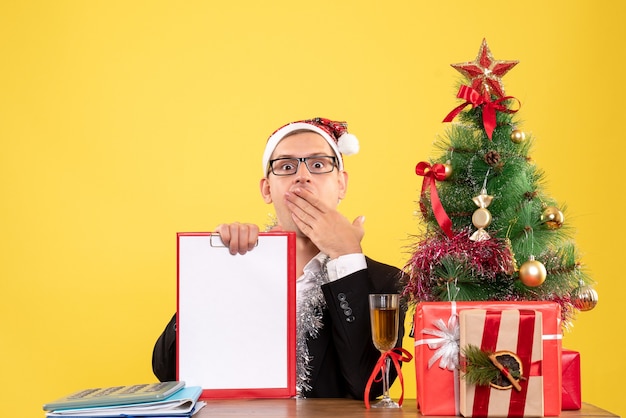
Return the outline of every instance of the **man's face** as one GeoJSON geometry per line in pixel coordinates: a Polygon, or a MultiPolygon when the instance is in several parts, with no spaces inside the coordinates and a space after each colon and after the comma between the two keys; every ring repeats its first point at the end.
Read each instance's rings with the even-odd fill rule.
{"type": "MultiPolygon", "coordinates": [[[[303,161],[295,174],[286,176],[276,176],[270,171],[266,178],[261,180],[261,192],[266,203],[273,203],[275,208],[279,224],[284,230],[295,231],[299,233],[292,219],[291,214],[285,203],[285,193],[299,187],[307,189],[326,206],[335,209],[339,202],[345,195],[347,183],[347,173],[339,171],[336,166],[331,173],[317,174],[311,174],[303,161]]],[[[270,160],[289,157],[294,158],[300,158],[314,156],[334,156],[332,149],[323,137],[313,132],[300,132],[291,135],[281,140],[275,149],[270,160]]]]}

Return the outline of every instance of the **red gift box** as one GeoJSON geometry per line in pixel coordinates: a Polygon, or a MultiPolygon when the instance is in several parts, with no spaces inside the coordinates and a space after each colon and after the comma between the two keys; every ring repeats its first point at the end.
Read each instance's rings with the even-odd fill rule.
{"type": "Polygon", "coordinates": [[[458,312],[468,309],[526,309],[542,312],[543,344],[544,416],[560,416],[562,399],[561,390],[561,354],[562,338],[560,305],[553,302],[530,301],[518,302],[422,302],[417,305],[414,320],[415,356],[417,395],[418,406],[422,415],[431,416],[444,416],[459,415],[459,387],[458,366],[459,344],[458,312]]]}
{"type": "MultiPolygon", "coordinates": [[[[544,416],[542,361],[542,314],[533,310],[498,310],[470,309],[459,313],[461,361],[460,400],[460,413],[465,417],[540,417],[544,416]],[[494,371],[503,381],[485,385],[477,385],[467,381],[464,366],[470,367],[463,353],[471,346],[476,347],[482,352],[496,355],[496,359],[504,360],[505,356],[514,356],[519,365],[520,374],[524,379],[514,380],[516,387],[499,372],[494,363],[494,371]]],[[[501,370],[511,371],[500,363],[501,370]]]]}
{"type": "Polygon", "coordinates": [[[581,374],[580,353],[572,350],[562,349],[562,410],[580,410],[582,405],[581,388],[581,374]]]}

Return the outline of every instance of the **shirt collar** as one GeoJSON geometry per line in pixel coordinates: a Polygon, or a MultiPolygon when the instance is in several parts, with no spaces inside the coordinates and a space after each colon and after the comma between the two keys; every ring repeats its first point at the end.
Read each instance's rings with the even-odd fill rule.
{"type": "Polygon", "coordinates": [[[304,275],[317,273],[317,272],[321,271],[323,264],[328,256],[320,251],[319,253],[306,264],[303,270],[304,275]]]}

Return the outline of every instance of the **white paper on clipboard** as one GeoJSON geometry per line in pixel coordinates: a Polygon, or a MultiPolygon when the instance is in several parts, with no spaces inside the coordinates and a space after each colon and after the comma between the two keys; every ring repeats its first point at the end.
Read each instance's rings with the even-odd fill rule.
{"type": "Polygon", "coordinates": [[[178,246],[177,379],[185,381],[187,385],[203,387],[203,398],[254,397],[289,397],[295,395],[295,233],[260,233],[257,246],[245,255],[231,255],[216,233],[177,233],[178,246]]]}

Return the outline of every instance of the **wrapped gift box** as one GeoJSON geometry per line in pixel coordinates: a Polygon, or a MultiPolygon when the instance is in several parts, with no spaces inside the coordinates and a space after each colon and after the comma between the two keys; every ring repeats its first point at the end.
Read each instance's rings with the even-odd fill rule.
{"type": "Polygon", "coordinates": [[[580,353],[572,350],[562,349],[562,410],[580,410],[582,405],[581,388],[581,374],[580,353]]]}
{"type": "Polygon", "coordinates": [[[558,303],[529,301],[527,302],[422,302],[417,305],[414,319],[415,359],[418,406],[422,415],[433,416],[444,416],[459,415],[459,383],[458,368],[459,340],[458,313],[467,309],[497,309],[501,310],[520,309],[534,310],[542,313],[543,345],[544,416],[560,416],[562,396],[561,391],[561,352],[562,348],[561,313],[558,303]]]}
{"type": "MultiPolygon", "coordinates": [[[[465,417],[540,417],[544,415],[542,363],[542,314],[533,310],[497,310],[472,309],[462,311],[459,315],[461,362],[460,391],[460,413],[465,417]],[[466,367],[471,367],[471,362],[464,356],[465,352],[471,345],[476,348],[486,356],[493,353],[504,361],[505,356],[516,361],[523,378],[515,381],[517,388],[493,365],[496,380],[486,385],[475,385],[466,379],[466,367]]],[[[514,364],[505,363],[504,369],[513,370],[514,364]]]]}

